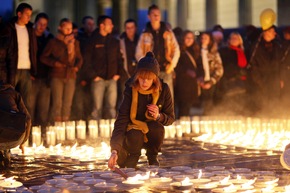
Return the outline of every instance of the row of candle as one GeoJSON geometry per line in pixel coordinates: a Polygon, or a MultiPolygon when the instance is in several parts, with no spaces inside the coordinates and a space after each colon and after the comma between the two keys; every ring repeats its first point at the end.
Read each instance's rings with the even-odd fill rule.
{"type": "MultiPolygon", "coordinates": [[[[174,124],[165,127],[165,138],[181,138],[186,134],[192,134],[200,136],[196,140],[214,143],[234,145],[257,149],[277,150],[280,151],[290,142],[290,119],[262,119],[256,118],[234,117],[182,117],[178,120],[176,120],[174,124]]],[[[40,127],[32,127],[32,144],[34,143],[38,146],[45,140],[47,145],[54,145],[57,143],[67,140],[73,140],[77,139],[84,140],[88,138],[92,139],[103,138],[109,138],[113,130],[115,119],[109,120],[92,120],[88,122],[88,130],[86,127],[86,121],[81,121],[57,122],[54,126],[46,127],[46,139],[42,139],[42,136],[40,127]]]]}
{"type": "Polygon", "coordinates": [[[39,146],[45,140],[47,145],[56,145],[56,143],[62,142],[66,140],[74,140],[78,139],[81,140],[85,140],[88,138],[87,137],[91,139],[96,139],[99,137],[105,138],[109,138],[113,129],[114,119],[109,119],[111,120],[102,120],[98,121],[94,120],[90,120],[88,123],[88,128],[87,130],[86,123],[86,122],[82,120],[78,121],[58,122],[56,122],[54,126],[49,126],[46,128],[46,132],[45,134],[46,138],[44,139],[42,138],[41,127],[37,126],[32,127],[32,144],[36,144],[36,146],[39,146]],[[88,129],[88,134],[87,132],[88,129]]]}
{"type": "Polygon", "coordinates": [[[49,149],[42,145],[38,146],[26,147],[24,147],[25,150],[23,155],[21,151],[18,147],[11,149],[11,151],[12,155],[28,156],[40,158],[61,159],[66,160],[67,162],[71,161],[75,162],[86,163],[90,162],[93,163],[98,161],[99,160],[107,160],[110,156],[110,148],[105,142],[101,142],[101,146],[97,147],[94,147],[86,145],[78,146],[77,142],[75,145],[71,146],[62,146],[62,144],[58,144],[54,146],[50,146],[49,149]]]}
{"type": "MultiPolygon", "coordinates": [[[[60,175],[56,175],[51,179],[47,180],[44,185],[28,187],[32,192],[62,192],[67,189],[70,192],[94,192],[94,190],[110,191],[135,188],[147,187],[161,191],[162,190],[167,191],[172,189],[177,190],[211,190],[211,192],[270,192],[289,192],[290,190],[289,185],[278,185],[279,178],[276,177],[274,173],[267,171],[252,171],[246,168],[234,168],[227,170],[221,166],[209,166],[202,169],[193,168],[186,166],[176,166],[169,169],[158,168],[158,167],[145,166],[141,168],[141,170],[136,171],[132,168],[123,168],[122,171],[128,175],[128,179],[122,178],[119,174],[109,171],[77,172],[70,174],[60,175]],[[243,178],[238,174],[247,174],[252,179],[243,178]],[[224,175],[225,171],[229,174],[228,176],[224,175]],[[263,174],[268,174],[268,176],[263,176],[263,174]]],[[[20,186],[19,185],[14,184],[15,189],[20,186]]],[[[12,184],[8,187],[12,188],[12,184]]]]}
{"type": "MultiPolygon", "coordinates": [[[[32,134],[32,143],[30,144],[35,144],[37,147],[45,141],[47,145],[55,145],[58,143],[64,142],[66,140],[86,140],[87,138],[91,139],[106,138],[110,138],[113,130],[114,126],[115,119],[111,119],[105,120],[98,120],[100,121],[93,120],[89,121],[86,128],[86,121],[76,121],[60,122],[56,122],[54,126],[49,126],[46,128],[45,139],[42,138],[43,135],[40,126],[33,126],[31,136],[32,134]]],[[[165,127],[165,138],[174,138],[176,137],[181,138],[183,135],[183,130],[181,125],[173,124],[173,125],[165,127]]]]}

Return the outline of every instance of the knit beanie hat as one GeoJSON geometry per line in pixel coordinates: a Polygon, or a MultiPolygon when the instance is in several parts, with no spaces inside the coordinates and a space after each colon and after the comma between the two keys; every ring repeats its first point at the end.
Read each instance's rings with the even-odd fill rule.
{"type": "Polygon", "coordinates": [[[152,72],[157,76],[159,76],[159,70],[160,72],[159,65],[159,64],[154,55],[153,52],[150,51],[146,53],[146,56],[140,59],[137,65],[137,67],[136,71],[138,71],[142,69],[147,70],[152,72]]]}

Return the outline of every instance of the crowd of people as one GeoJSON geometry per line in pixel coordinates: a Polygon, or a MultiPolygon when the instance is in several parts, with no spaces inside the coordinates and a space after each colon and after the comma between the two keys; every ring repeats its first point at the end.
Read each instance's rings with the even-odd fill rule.
{"type": "MultiPolygon", "coordinates": [[[[6,25],[1,25],[0,40],[0,78],[2,82],[12,85],[21,95],[30,115],[33,125],[41,125],[43,129],[48,125],[59,121],[101,119],[115,119],[122,110],[126,96],[128,82],[138,79],[157,79],[151,74],[142,74],[137,76],[139,63],[146,54],[152,52],[147,57],[157,58],[158,73],[152,72],[168,85],[170,96],[165,99],[171,100],[176,118],[195,115],[193,108],[201,108],[204,115],[280,116],[287,113],[290,102],[290,28],[285,28],[283,36],[278,39],[274,25],[263,28],[261,33],[253,26],[249,27],[247,35],[243,38],[239,32],[233,32],[225,40],[222,26],[218,25],[209,31],[203,32],[196,37],[194,32],[189,30],[178,27],[172,29],[170,24],[161,20],[161,12],[158,6],[152,4],[148,9],[148,21],[146,26],[137,26],[135,19],[127,19],[124,24],[124,33],[113,33],[114,26],[112,18],[106,15],[99,15],[96,21],[91,15],[83,17],[81,27],[77,28],[69,18],[60,19],[57,33],[53,35],[49,28],[49,16],[45,13],[38,13],[33,24],[30,21],[33,9],[31,5],[22,2],[16,9],[16,15],[6,25]],[[137,27],[143,29],[142,34],[137,33],[137,27]]],[[[156,115],[164,124],[171,123],[175,116],[168,111],[170,119],[166,118],[166,113],[156,115]]],[[[131,166],[135,164],[140,149],[135,147],[132,162],[128,161],[127,165],[131,166]]],[[[160,145],[160,139],[151,156],[151,163],[156,163],[156,154],[160,145]]],[[[158,106],[159,111],[168,108],[171,103],[167,101],[165,106],[158,106]]],[[[152,102],[152,97],[146,97],[141,105],[152,102]]],[[[120,143],[111,143],[120,151],[120,143]]],[[[124,124],[120,119],[116,124],[124,124]]]]}

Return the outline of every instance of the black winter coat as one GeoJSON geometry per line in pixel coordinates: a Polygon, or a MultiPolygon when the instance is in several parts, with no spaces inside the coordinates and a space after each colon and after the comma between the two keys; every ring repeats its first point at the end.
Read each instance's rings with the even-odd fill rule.
{"type": "MultiPolygon", "coordinates": [[[[176,82],[175,89],[174,89],[176,97],[178,101],[186,101],[190,104],[196,103],[196,105],[199,101],[198,88],[197,76],[198,77],[202,76],[201,72],[202,67],[202,63],[201,58],[195,59],[196,67],[194,66],[189,57],[186,53],[185,51],[182,51],[177,65],[175,69],[176,75],[176,82]]],[[[192,56],[193,58],[193,53],[189,50],[188,51],[192,56]]]]}
{"type": "Polygon", "coordinates": [[[90,63],[91,63],[92,70],[90,73],[90,77],[94,80],[97,76],[103,78],[104,80],[108,80],[112,79],[114,75],[120,75],[123,64],[122,56],[120,50],[120,45],[119,41],[110,34],[105,37],[103,36],[99,33],[99,29],[96,29],[93,33],[91,39],[91,44],[90,46],[92,50],[91,51],[90,63]]]}
{"type": "MultiPolygon", "coordinates": [[[[122,103],[119,109],[118,115],[114,125],[114,129],[112,135],[110,143],[112,149],[119,151],[121,150],[126,133],[128,124],[131,123],[130,115],[132,96],[132,88],[130,85],[132,78],[126,83],[126,87],[125,89],[122,103]]],[[[164,118],[162,122],[158,121],[158,127],[162,127],[170,125],[174,122],[175,118],[173,101],[171,95],[170,89],[166,83],[162,83],[162,90],[160,94],[159,98],[157,102],[157,106],[159,106],[159,111],[164,118]]],[[[142,121],[146,121],[145,114],[147,108],[146,106],[152,102],[152,95],[143,95],[139,93],[138,96],[138,105],[136,119],[142,121]]],[[[151,124],[147,126],[149,127],[151,125],[151,124]]],[[[155,125],[157,124],[152,124],[155,125]]]]}
{"type": "Polygon", "coordinates": [[[250,64],[252,68],[251,73],[252,78],[257,87],[255,91],[261,95],[261,96],[276,99],[280,96],[280,79],[281,81],[280,72],[281,49],[280,44],[275,40],[268,43],[263,40],[261,40],[252,59],[250,64]]]}
{"type": "Polygon", "coordinates": [[[246,69],[247,68],[243,68],[239,67],[238,62],[238,58],[236,50],[231,49],[227,46],[220,49],[219,52],[222,60],[224,71],[223,77],[221,78],[219,88],[222,92],[223,94],[228,91],[234,89],[238,88],[245,89],[245,84],[246,80],[245,79],[247,74],[246,69]],[[242,77],[244,77],[243,81],[242,77]]]}

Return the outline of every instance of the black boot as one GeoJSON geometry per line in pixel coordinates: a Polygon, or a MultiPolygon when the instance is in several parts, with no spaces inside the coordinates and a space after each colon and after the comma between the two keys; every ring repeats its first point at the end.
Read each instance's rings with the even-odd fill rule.
{"type": "Polygon", "coordinates": [[[149,155],[148,158],[149,165],[154,165],[159,167],[160,165],[160,164],[157,158],[157,155],[149,155]]]}
{"type": "Polygon", "coordinates": [[[4,151],[0,151],[0,168],[4,168],[4,151]]]}
{"type": "Polygon", "coordinates": [[[4,150],[4,166],[5,168],[9,168],[11,165],[11,155],[10,150],[4,150]]]}
{"type": "Polygon", "coordinates": [[[130,168],[136,168],[139,158],[139,155],[129,155],[126,160],[125,163],[125,167],[130,168]]]}

